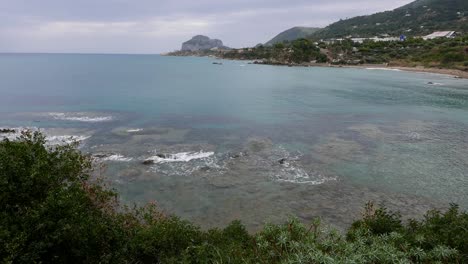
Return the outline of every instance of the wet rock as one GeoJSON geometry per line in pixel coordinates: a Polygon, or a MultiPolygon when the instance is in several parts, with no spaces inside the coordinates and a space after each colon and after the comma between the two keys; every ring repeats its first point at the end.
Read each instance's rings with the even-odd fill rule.
{"type": "Polygon", "coordinates": [[[278,160],[278,163],[282,165],[286,164],[287,160],[286,158],[281,158],[283,159],[278,160]]]}
{"type": "Polygon", "coordinates": [[[154,156],[164,159],[168,158],[169,157],[165,154],[157,154],[154,156]]]}
{"type": "Polygon", "coordinates": [[[248,143],[248,148],[250,152],[257,153],[261,152],[272,147],[272,144],[270,140],[266,139],[250,139],[248,143]]]}
{"type": "Polygon", "coordinates": [[[0,133],[14,133],[17,131],[13,129],[4,128],[6,129],[0,129],[0,133]]]}
{"type": "Polygon", "coordinates": [[[232,159],[237,159],[242,157],[243,155],[242,151],[241,153],[232,153],[228,156],[232,159]]]}
{"type": "Polygon", "coordinates": [[[212,169],[208,166],[204,166],[199,169],[199,170],[203,172],[206,172],[211,170],[212,169]]]}
{"type": "Polygon", "coordinates": [[[97,153],[92,155],[94,156],[92,157],[99,158],[105,158],[111,155],[103,153],[97,153]]]}
{"type": "Polygon", "coordinates": [[[146,160],[141,163],[144,165],[151,165],[155,164],[154,160],[146,160]]]}
{"type": "Polygon", "coordinates": [[[429,82],[426,84],[430,85],[434,85],[434,83],[433,82],[429,82]]]}

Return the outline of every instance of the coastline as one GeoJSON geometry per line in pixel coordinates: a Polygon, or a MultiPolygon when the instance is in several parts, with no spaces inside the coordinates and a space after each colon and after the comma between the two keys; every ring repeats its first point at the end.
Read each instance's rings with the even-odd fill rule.
{"type": "MultiPolygon", "coordinates": [[[[422,73],[427,73],[445,75],[455,78],[460,79],[468,79],[468,72],[460,70],[455,69],[441,68],[428,68],[421,66],[412,67],[398,66],[389,66],[385,64],[373,64],[351,65],[334,65],[326,63],[320,63],[299,65],[295,64],[290,65],[286,64],[279,64],[259,63],[255,63],[258,64],[277,66],[300,67],[317,67],[340,68],[344,68],[369,69],[396,70],[409,72],[422,73]]],[[[226,59],[224,58],[217,58],[220,59],[226,59]]]]}
{"type": "Polygon", "coordinates": [[[182,55],[162,54],[162,56],[187,57],[206,57],[215,59],[235,61],[248,61],[252,64],[263,65],[277,66],[290,67],[320,67],[337,68],[341,68],[374,69],[392,70],[396,70],[409,72],[438,74],[450,76],[454,78],[461,79],[468,79],[468,71],[464,71],[456,69],[442,68],[429,68],[422,66],[409,67],[407,66],[394,66],[386,64],[371,64],[349,65],[335,65],[328,63],[312,63],[296,64],[292,64],[277,62],[278,63],[265,62],[261,60],[256,60],[236,58],[228,58],[210,55],[202,56],[204,55],[182,55]]]}

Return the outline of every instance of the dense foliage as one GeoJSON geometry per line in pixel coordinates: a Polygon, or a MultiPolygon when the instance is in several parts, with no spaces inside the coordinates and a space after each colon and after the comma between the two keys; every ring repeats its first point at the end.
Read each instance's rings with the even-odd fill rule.
{"type": "Polygon", "coordinates": [[[320,224],[319,219],[307,226],[294,219],[283,225],[267,225],[256,235],[249,234],[240,222],[234,222],[226,228],[203,231],[189,222],[161,214],[153,204],[143,208],[122,208],[116,201],[117,196],[100,181],[91,176],[91,160],[76,149],[76,145],[57,147],[47,147],[43,136],[38,133],[26,133],[16,141],[3,140],[0,145],[0,258],[2,263],[308,263],[462,263],[468,261],[468,214],[460,211],[454,204],[447,212],[430,211],[422,221],[412,220],[405,224],[401,220],[399,214],[375,206],[371,203],[366,205],[362,220],[355,222],[345,236],[320,224]]]}
{"type": "Polygon", "coordinates": [[[371,64],[390,63],[394,65],[409,66],[441,67],[446,68],[456,68],[460,70],[467,70],[468,56],[468,36],[447,39],[443,38],[430,40],[424,40],[420,38],[410,38],[405,41],[382,42],[366,41],[363,43],[354,43],[350,40],[345,40],[328,45],[322,44],[329,50],[333,62],[339,64],[360,64],[364,63],[371,64]]]}
{"type": "Polygon", "coordinates": [[[266,63],[271,64],[295,64],[310,63],[311,61],[322,62],[327,62],[327,56],[321,52],[319,47],[313,42],[307,39],[298,39],[291,42],[278,43],[272,46],[263,46],[261,45],[254,48],[237,50],[233,50],[219,54],[222,58],[233,59],[262,60],[266,63]]]}
{"type": "Polygon", "coordinates": [[[464,0],[418,0],[409,4],[396,9],[392,11],[383,12],[372,15],[356,17],[339,21],[328,26],[322,30],[312,35],[312,38],[319,39],[340,38],[349,36],[358,37],[369,37],[378,36],[382,34],[388,34],[394,36],[398,36],[402,34],[409,36],[422,36],[427,35],[435,31],[442,31],[444,30],[468,33],[468,1],[464,0]]]}
{"type": "Polygon", "coordinates": [[[318,43],[307,39],[300,39],[289,42],[278,43],[272,46],[259,46],[252,48],[224,51],[200,51],[196,53],[176,53],[172,55],[185,55],[214,56],[226,59],[257,60],[264,64],[283,65],[313,65],[317,63],[328,63],[342,65],[377,64],[388,64],[392,66],[401,66],[414,67],[418,66],[448,68],[468,71],[468,35],[452,38],[442,38],[427,40],[420,38],[409,38],[405,41],[380,41],[367,40],[362,43],[358,43],[348,39],[328,43],[322,42],[318,43]]]}
{"type": "Polygon", "coordinates": [[[320,28],[310,27],[294,27],[289,29],[282,32],[269,41],[264,44],[267,46],[271,46],[278,43],[289,42],[299,39],[308,37],[319,30],[320,30],[320,28]]]}

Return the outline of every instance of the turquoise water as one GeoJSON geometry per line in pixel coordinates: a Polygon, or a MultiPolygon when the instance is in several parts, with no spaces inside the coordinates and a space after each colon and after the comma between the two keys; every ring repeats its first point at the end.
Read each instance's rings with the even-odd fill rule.
{"type": "Polygon", "coordinates": [[[113,185],[121,193],[123,202],[140,203],[156,200],[164,210],[194,221],[206,227],[223,225],[234,219],[241,219],[253,230],[266,221],[278,222],[294,214],[306,222],[318,215],[336,226],[344,226],[359,215],[359,209],[369,199],[400,210],[408,217],[417,216],[430,207],[444,207],[453,201],[468,209],[468,81],[441,75],[379,70],[323,68],[295,68],[254,65],[238,61],[223,61],[223,65],[212,65],[213,59],[130,55],[2,54],[0,58],[0,127],[42,129],[54,144],[72,135],[81,141],[82,150],[95,155],[97,162],[108,164],[105,173],[113,185]],[[142,165],[144,160],[152,160],[152,165],[142,165]]]}

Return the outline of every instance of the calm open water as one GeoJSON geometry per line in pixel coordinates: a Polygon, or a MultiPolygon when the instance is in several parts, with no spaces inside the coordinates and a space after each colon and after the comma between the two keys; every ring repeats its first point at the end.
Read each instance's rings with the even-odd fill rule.
{"type": "MultiPolygon", "coordinates": [[[[380,70],[321,68],[294,68],[254,65],[236,61],[224,61],[222,66],[212,64],[213,59],[151,56],[147,55],[92,55],[4,54],[0,56],[0,127],[41,129],[48,137],[50,144],[59,144],[72,136],[81,141],[81,149],[108,166],[104,172],[126,203],[156,201],[164,211],[176,214],[206,227],[222,226],[235,219],[241,219],[253,231],[266,222],[280,222],[292,214],[307,222],[319,215],[329,223],[343,228],[360,215],[360,209],[366,201],[372,200],[402,211],[405,216],[416,217],[431,208],[444,208],[452,201],[468,209],[468,81],[440,75],[380,70]],[[154,164],[142,165],[145,160],[154,164]]],[[[14,138],[16,134],[2,134],[0,137],[14,138]]]]}

